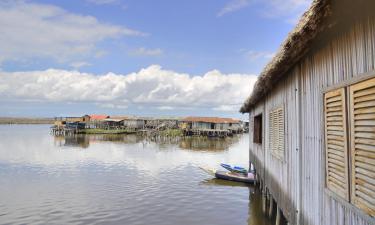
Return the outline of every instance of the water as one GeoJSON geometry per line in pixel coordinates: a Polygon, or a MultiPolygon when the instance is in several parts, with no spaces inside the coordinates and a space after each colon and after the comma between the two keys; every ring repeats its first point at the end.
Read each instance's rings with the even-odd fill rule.
{"type": "Polygon", "coordinates": [[[12,126],[0,126],[0,224],[125,224],[129,225],[146,224],[160,225],[179,224],[252,224],[257,225],[270,224],[261,214],[259,193],[251,187],[231,182],[216,180],[198,169],[199,164],[215,167],[221,162],[233,163],[248,167],[248,135],[237,136],[224,140],[209,140],[194,138],[183,140],[152,142],[133,135],[96,135],[65,138],[61,137],[57,138],[49,135],[49,127],[44,125],[14,125],[12,126]]]}

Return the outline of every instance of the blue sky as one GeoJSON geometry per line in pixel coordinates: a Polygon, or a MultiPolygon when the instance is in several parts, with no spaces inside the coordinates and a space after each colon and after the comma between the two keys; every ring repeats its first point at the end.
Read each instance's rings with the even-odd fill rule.
{"type": "Polygon", "coordinates": [[[88,113],[155,115],[205,115],[239,117],[238,108],[250,92],[258,74],[275,53],[281,43],[310,4],[309,0],[192,0],[186,1],[164,0],[155,1],[137,0],[120,0],[6,1],[0,3],[0,48],[4,50],[0,55],[0,116],[47,116],[88,113]],[[97,86],[99,90],[93,91],[97,86]]]}

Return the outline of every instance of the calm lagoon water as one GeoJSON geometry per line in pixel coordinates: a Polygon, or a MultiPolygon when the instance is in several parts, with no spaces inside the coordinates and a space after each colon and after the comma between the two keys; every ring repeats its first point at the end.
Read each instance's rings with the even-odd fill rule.
{"type": "Polygon", "coordinates": [[[183,224],[249,224],[254,225],[271,224],[261,215],[260,196],[253,187],[214,179],[197,168],[202,165],[217,167],[220,162],[232,163],[248,167],[248,135],[241,135],[226,139],[205,139],[193,138],[181,140],[153,142],[134,135],[96,135],[72,137],[54,137],[49,134],[49,125],[1,125],[0,130],[0,224],[113,224],[142,225],[151,224],[156,225],[183,224]]]}

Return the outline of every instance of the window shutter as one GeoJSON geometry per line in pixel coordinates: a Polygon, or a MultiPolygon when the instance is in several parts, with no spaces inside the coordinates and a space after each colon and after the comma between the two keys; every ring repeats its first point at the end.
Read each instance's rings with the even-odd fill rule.
{"type": "Polygon", "coordinates": [[[280,159],[283,159],[284,155],[284,115],[283,110],[284,109],[280,108],[275,112],[277,112],[278,124],[278,140],[277,151],[280,159]]]}
{"type": "Polygon", "coordinates": [[[351,153],[352,161],[351,165],[352,187],[352,203],[372,216],[375,216],[375,79],[372,79],[350,86],[350,97],[351,105],[350,109],[351,137],[351,153]]]}
{"type": "Polygon", "coordinates": [[[270,123],[269,127],[270,127],[269,133],[270,137],[270,149],[272,154],[276,157],[280,159],[283,159],[284,155],[284,117],[283,108],[279,108],[272,110],[270,113],[270,123]]]}
{"type": "Polygon", "coordinates": [[[349,201],[348,161],[348,146],[346,118],[346,106],[345,89],[341,88],[326,93],[324,97],[325,125],[326,158],[326,178],[327,188],[331,190],[343,198],[349,201]]]}

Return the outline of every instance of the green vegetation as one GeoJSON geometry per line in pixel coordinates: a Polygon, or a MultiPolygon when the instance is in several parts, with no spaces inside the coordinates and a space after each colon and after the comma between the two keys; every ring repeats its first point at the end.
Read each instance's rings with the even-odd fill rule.
{"type": "Polygon", "coordinates": [[[159,132],[160,136],[164,136],[173,137],[183,136],[183,131],[180,129],[166,129],[168,130],[164,130],[159,132]]]}
{"type": "Polygon", "coordinates": [[[85,129],[81,131],[84,134],[126,134],[135,133],[135,131],[126,129],[113,129],[109,130],[105,129],[85,129]]]}

